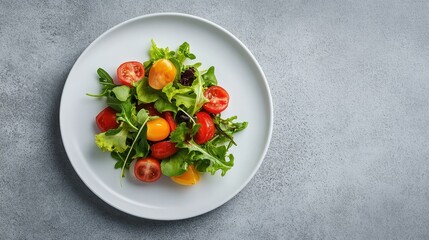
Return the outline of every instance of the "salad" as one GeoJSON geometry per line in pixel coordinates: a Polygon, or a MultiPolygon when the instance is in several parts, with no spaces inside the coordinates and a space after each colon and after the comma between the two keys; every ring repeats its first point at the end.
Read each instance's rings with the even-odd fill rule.
{"type": "Polygon", "coordinates": [[[155,182],[163,175],[169,177],[175,182],[182,185],[193,185],[199,181],[200,173],[208,172],[213,175],[220,170],[223,177],[234,165],[234,156],[227,151],[235,144],[233,135],[247,127],[248,122],[237,122],[237,116],[224,118],[220,115],[228,106],[230,100],[228,92],[218,84],[213,66],[205,70],[200,70],[201,63],[189,64],[189,60],[193,60],[197,58],[190,50],[190,45],[186,42],[180,45],[176,51],[172,51],[168,48],[159,48],[153,40],[149,52],[149,60],[144,62],[132,61],[123,63],[118,67],[115,81],[102,67],[97,70],[101,90],[101,94],[87,94],[92,97],[105,98],[107,106],[96,116],[95,121],[100,131],[95,136],[95,143],[103,151],[110,152],[112,158],[116,160],[114,167],[121,170],[121,176],[124,177],[126,170],[136,179],[143,182],[155,182]]]}

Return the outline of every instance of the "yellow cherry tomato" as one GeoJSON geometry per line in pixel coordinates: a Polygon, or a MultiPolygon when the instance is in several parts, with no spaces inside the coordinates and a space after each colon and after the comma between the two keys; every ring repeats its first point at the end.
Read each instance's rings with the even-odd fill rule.
{"type": "Polygon", "coordinates": [[[147,139],[151,141],[160,141],[165,139],[169,136],[170,132],[170,127],[167,121],[163,118],[160,117],[155,119],[148,122],[147,123],[147,139]]]}
{"type": "Polygon", "coordinates": [[[149,86],[153,88],[154,89],[159,90],[161,89],[169,83],[173,81],[175,78],[177,71],[173,63],[170,61],[166,59],[160,59],[156,61],[155,61],[151,68],[150,67],[148,82],[149,80],[149,86]]]}
{"type": "Polygon", "coordinates": [[[194,185],[199,181],[200,177],[199,173],[195,168],[193,165],[189,165],[188,168],[188,170],[183,174],[178,176],[174,176],[170,178],[175,182],[181,185],[194,185]]]}

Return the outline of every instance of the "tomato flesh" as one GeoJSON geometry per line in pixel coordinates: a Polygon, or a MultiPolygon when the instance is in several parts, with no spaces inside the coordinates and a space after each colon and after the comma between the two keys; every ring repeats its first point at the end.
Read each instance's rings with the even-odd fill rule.
{"type": "Polygon", "coordinates": [[[150,148],[151,150],[151,156],[157,159],[165,159],[175,154],[178,150],[178,149],[176,146],[176,144],[170,141],[163,141],[159,142],[152,144],[150,148]]]}
{"type": "Polygon", "coordinates": [[[211,113],[216,114],[217,114],[223,111],[228,107],[229,101],[229,95],[227,91],[221,87],[219,86],[211,86],[204,92],[204,96],[210,101],[203,105],[204,110],[211,113]]]}
{"type": "Polygon", "coordinates": [[[170,60],[164,59],[160,59],[156,61],[155,61],[149,71],[149,78],[148,76],[149,86],[154,89],[159,90],[174,80],[176,76],[177,71],[174,65],[170,60]]]}
{"type": "Polygon", "coordinates": [[[168,112],[168,111],[163,113],[163,116],[167,121],[170,127],[170,130],[171,132],[175,130],[177,126],[177,125],[174,119],[173,114],[172,112],[168,112]]]}
{"type": "Polygon", "coordinates": [[[188,169],[184,174],[177,176],[170,177],[174,182],[179,184],[182,185],[194,185],[199,181],[200,177],[199,173],[195,168],[193,165],[189,165],[188,168],[188,169]]]}
{"type": "Polygon", "coordinates": [[[137,161],[134,166],[134,174],[137,179],[144,182],[153,182],[158,180],[161,176],[161,169],[159,161],[154,158],[148,157],[146,158],[137,160],[137,161]]]}
{"type": "Polygon", "coordinates": [[[168,122],[163,118],[160,117],[155,119],[148,122],[147,123],[147,139],[150,141],[159,141],[163,140],[169,136],[170,132],[170,128],[168,122]]]}
{"type": "Polygon", "coordinates": [[[122,85],[126,85],[132,87],[134,82],[136,82],[140,80],[144,77],[145,73],[144,67],[142,63],[134,61],[130,61],[122,64],[118,67],[117,72],[117,76],[119,81],[122,85]]]}
{"type": "Polygon", "coordinates": [[[103,132],[104,132],[111,129],[115,129],[119,127],[119,123],[116,120],[116,112],[112,108],[108,107],[104,109],[96,116],[96,124],[102,133],[103,132]]]}
{"type": "Polygon", "coordinates": [[[198,144],[203,144],[210,140],[214,137],[215,133],[215,128],[214,123],[211,117],[208,113],[204,112],[198,112],[196,115],[197,119],[197,123],[201,125],[198,131],[195,135],[194,137],[194,141],[198,144]]]}

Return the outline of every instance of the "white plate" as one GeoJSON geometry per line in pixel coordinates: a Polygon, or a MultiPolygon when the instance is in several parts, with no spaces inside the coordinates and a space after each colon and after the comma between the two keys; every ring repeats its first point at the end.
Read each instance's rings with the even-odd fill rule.
{"type": "Polygon", "coordinates": [[[267,81],[261,68],[249,50],[234,36],[216,24],[195,16],[172,13],[163,13],[138,17],[117,25],[100,36],[83,52],[74,65],[68,77],[63,90],[60,108],[60,126],[64,147],[75,170],[82,180],[93,192],[110,205],[127,213],[144,218],[164,220],[183,219],[199,215],[215,209],[236,195],[253,177],[263,160],[271,138],[273,119],[272,102],[267,81]],[[230,105],[222,115],[226,117],[238,114],[238,121],[249,121],[248,129],[236,135],[235,139],[239,146],[230,149],[235,156],[235,165],[225,176],[205,174],[197,185],[190,187],[181,186],[174,183],[168,178],[163,176],[158,182],[151,184],[140,184],[127,177],[120,182],[120,171],[113,168],[115,162],[108,153],[102,153],[94,143],[94,136],[97,131],[95,124],[95,117],[105,106],[105,100],[88,97],[85,93],[96,93],[100,92],[96,70],[101,67],[114,77],[117,68],[122,62],[134,60],[143,62],[148,59],[148,53],[151,38],[155,40],[158,46],[174,50],[185,41],[189,43],[197,61],[203,63],[201,70],[213,65],[219,84],[230,92],[230,105]]]}

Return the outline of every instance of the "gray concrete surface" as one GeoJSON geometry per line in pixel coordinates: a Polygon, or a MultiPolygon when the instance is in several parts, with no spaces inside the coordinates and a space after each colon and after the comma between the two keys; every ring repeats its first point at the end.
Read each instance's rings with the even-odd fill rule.
{"type": "Polygon", "coordinates": [[[301,239],[429,239],[429,5],[427,1],[221,1],[213,3],[196,1],[0,1],[0,129],[0,239],[301,239]],[[252,181],[233,199],[218,209],[201,216],[181,221],[164,222],[141,219],[123,213],[104,203],[85,186],[72,168],[61,142],[58,116],[60,96],[67,75],[76,59],[91,42],[110,27],[135,16],[165,11],[187,13],[206,18],[226,28],[245,43],[260,63],[267,76],[273,96],[275,116],[273,138],[264,163],[252,181]]]}

